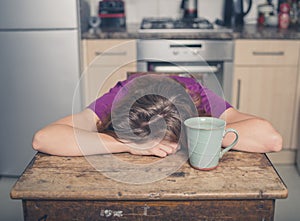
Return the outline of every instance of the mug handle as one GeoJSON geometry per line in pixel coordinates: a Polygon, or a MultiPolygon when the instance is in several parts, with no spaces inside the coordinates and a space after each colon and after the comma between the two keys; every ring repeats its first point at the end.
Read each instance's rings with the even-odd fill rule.
{"type": "Polygon", "coordinates": [[[238,141],[239,136],[237,131],[235,129],[229,128],[225,130],[223,137],[225,137],[227,133],[234,133],[236,136],[235,140],[228,146],[220,152],[220,158],[222,158],[225,153],[229,151],[229,150],[235,146],[238,141]]]}

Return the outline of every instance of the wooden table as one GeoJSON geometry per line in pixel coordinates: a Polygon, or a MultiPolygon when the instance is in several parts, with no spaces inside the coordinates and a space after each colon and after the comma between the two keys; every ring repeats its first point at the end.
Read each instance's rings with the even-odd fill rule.
{"type": "MultiPolygon", "coordinates": [[[[171,174],[156,181],[140,184],[125,183],[115,180],[116,173],[121,179],[125,177],[127,172],[139,176],[140,171],[135,174],[134,167],[130,168],[126,171],[119,171],[112,164],[112,155],[93,156],[90,160],[83,157],[58,157],[41,154],[37,154],[12,189],[11,194],[12,199],[22,199],[25,220],[137,220],[254,220],[273,220],[275,200],[287,197],[288,192],[286,187],[265,154],[256,154],[231,151],[225,155],[216,169],[211,171],[201,171],[191,168],[187,162],[171,174]],[[94,160],[103,166],[100,173],[90,162],[94,160]]],[[[162,160],[154,157],[142,157],[125,154],[116,154],[117,159],[127,162],[138,164],[150,165],[140,176],[145,176],[145,183],[148,177],[155,179],[156,173],[167,171],[172,163],[161,161],[166,169],[158,169],[150,164],[162,160]]],[[[180,158],[182,153],[175,154],[180,158]]]]}

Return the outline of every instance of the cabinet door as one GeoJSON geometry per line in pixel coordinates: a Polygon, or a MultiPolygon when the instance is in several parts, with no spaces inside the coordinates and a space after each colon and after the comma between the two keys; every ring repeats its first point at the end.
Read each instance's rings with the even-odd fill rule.
{"type": "Polygon", "coordinates": [[[136,71],[136,67],[134,66],[124,66],[120,68],[116,68],[112,66],[110,68],[109,66],[105,67],[95,66],[85,73],[84,79],[85,83],[85,105],[88,105],[97,98],[108,92],[113,86],[115,86],[118,81],[126,80],[127,76],[127,72],[132,72],[136,71]]]}
{"type": "Polygon", "coordinates": [[[136,72],[136,41],[128,39],[124,40],[116,39],[107,40],[109,39],[94,39],[92,40],[84,40],[82,43],[83,47],[84,65],[85,70],[84,70],[82,78],[84,81],[84,95],[85,99],[84,104],[87,105],[89,104],[98,97],[109,91],[109,89],[115,85],[119,81],[125,80],[127,77],[127,72],[136,72]]]}
{"type": "Polygon", "coordinates": [[[297,67],[235,67],[235,71],[233,95],[233,103],[240,111],[256,115],[264,118],[270,121],[274,126],[282,135],[284,139],[284,147],[291,147],[291,142],[293,123],[294,110],[297,81],[297,67]]]}

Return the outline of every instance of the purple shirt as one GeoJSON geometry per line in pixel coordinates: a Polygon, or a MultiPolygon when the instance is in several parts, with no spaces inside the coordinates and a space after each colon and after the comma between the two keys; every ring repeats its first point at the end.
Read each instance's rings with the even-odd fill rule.
{"type": "MultiPolygon", "coordinates": [[[[201,103],[198,109],[205,112],[205,113],[214,117],[219,117],[226,110],[232,106],[222,98],[207,88],[203,86],[193,78],[176,76],[167,76],[172,78],[185,85],[185,87],[193,93],[199,93],[201,97],[201,103]]],[[[127,80],[119,82],[107,93],[100,97],[87,107],[94,111],[99,118],[103,122],[111,114],[111,110],[113,102],[115,98],[118,93],[126,84],[139,75],[131,75],[127,80]]]]}

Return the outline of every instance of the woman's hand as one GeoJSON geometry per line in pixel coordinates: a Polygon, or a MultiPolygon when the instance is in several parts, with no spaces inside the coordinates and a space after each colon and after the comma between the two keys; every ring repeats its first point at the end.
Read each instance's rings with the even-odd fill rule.
{"type": "Polygon", "coordinates": [[[165,157],[168,155],[176,153],[180,148],[180,146],[179,144],[166,141],[157,142],[153,141],[145,144],[131,144],[133,143],[126,144],[130,147],[129,148],[128,152],[134,155],[152,155],[160,157],[165,157]]]}
{"type": "MultiPolygon", "coordinates": [[[[229,108],[222,114],[220,118],[226,120],[227,124],[227,128],[233,128],[237,130],[239,135],[239,139],[237,145],[233,148],[240,151],[253,152],[263,153],[280,151],[282,148],[282,137],[271,124],[270,122],[261,118],[251,115],[239,112],[233,108],[229,108]]],[[[236,136],[230,133],[223,138],[223,146],[227,146],[232,143],[236,136]]]]}

